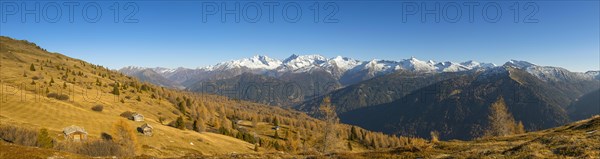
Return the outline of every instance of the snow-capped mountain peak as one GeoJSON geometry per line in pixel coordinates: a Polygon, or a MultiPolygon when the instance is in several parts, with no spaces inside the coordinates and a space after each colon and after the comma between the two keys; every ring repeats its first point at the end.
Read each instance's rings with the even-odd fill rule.
{"type": "Polygon", "coordinates": [[[285,63],[289,63],[288,62],[297,58],[298,58],[299,55],[293,54],[292,55],[281,62],[285,63]]]}
{"type": "Polygon", "coordinates": [[[456,72],[469,70],[471,69],[467,67],[458,63],[451,62],[447,61],[448,62],[441,62],[435,65],[435,66],[439,73],[440,72],[456,72]]]}
{"type": "Polygon", "coordinates": [[[141,70],[148,69],[146,67],[136,66],[127,66],[120,69],[135,70],[141,70]]]}
{"type": "Polygon", "coordinates": [[[299,55],[293,54],[282,61],[268,57],[269,56],[258,55],[247,58],[222,62],[212,66],[201,67],[194,69],[180,67],[175,69],[157,67],[153,68],[130,66],[122,68],[119,71],[129,75],[135,75],[141,71],[145,71],[149,69],[178,84],[186,85],[205,80],[225,79],[237,76],[244,73],[248,73],[266,75],[274,77],[280,77],[290,73],[294,74],[299,73],[311,73],[314,71],[327,73],[337,80],[346,84],[353,84],[353,83],[402,70],[418,73],[431,73],[454,72],[470,71],[471,70],[491,72],[502,72],[506,66],[526,71],[542,80],[563,81],[574,80],[589,80],[600,79],[600,71],[592,71],[584,73],[572,72],[560,67],[540,66],[534,64],[526,61],[511,60],[502,65],[505,67],[499,67],[491,63],[482,63],[471,60],[459,63],[447,61],[445,62],[438,62],[431,60],[422,61],[414,57],[396,61],[375,59],[368,61],[361,61],[346,57],[340,56],[329,58],[319,55],[299,55]]]}
{"type": "Polygon", "coordinates": [[[178,69],[185,69],[182,67],[178,67],[180,68],[174,69],[161,67],[160,67],[153,68],[153,72],[154,70],[155,72],[164,74],[165,73],[170,73],[174,72],[178,69]]]}
{"type": "Polygon", "coordinates": [[[528,68],[534,66],[538,66],[534,64],[526,61],[512,60],[511,60],[506,63],[505,64],[505,65],[510,66],[521,69],[528,68]]]}
{"type": "Polygon", "coordinates": [[[360,65],[361,62],[359,60],[355,60],[350,58],[340,56],[336,56],[336,57],[329,59],[326,65],[326,67],[331,67],[335,66],[336,67],[342,71],[345,71],[353,68],[359,65],[360,65]]]}
{"type": "Polygon", "coordinates": [[[414,57],[410,57],[412,58],[401,61],[402,65],[402,66],[404,69],[418,72],[431,72],[436,71],[433,61],[421,61],[414,57]]]}
{"type": "Polygon", "coordinates": [[[430,60],[426,63],[431,64],[435,64],[435,61],[431,60],[430,60]]]}
{"type": "Polygon", "coordinates": [[[302,55],[300,56],[296,55],[292,55],[282,63],[284,67],[293,71],[296,70],[309,70],[326,62],[328,62],[326,58],[320,55],[302,55]]]}
{"type": "Polygon", "coordinates": [[[599,78],[592,73],[571,72],[566,69],[560,67],[544,66],[539,66],[529,62],[525,61],[511,60],[503,66],[511,67],[519,69],[524,70],[542,80],[547,81],[557,81],[580,80],[589,80],[596,79],[599,78]]]}
{"type": "Polygon", "coordinates": [[[278,67],[283,63],[277,59],[273,59],[266,56],[260,55],[255,55],[254,57],[237,60],[235,60],[217,64],[210,69],[208,70],[223,69],[243,68],[256,69],[264,69],[269,70],[274,69],[278,67]]]}
{"type": "Polygon", "coordinates": [[[594,77],[596,79],[600,80],[600,71],[587,71],[585,74],[589,76],[594,77]]]}

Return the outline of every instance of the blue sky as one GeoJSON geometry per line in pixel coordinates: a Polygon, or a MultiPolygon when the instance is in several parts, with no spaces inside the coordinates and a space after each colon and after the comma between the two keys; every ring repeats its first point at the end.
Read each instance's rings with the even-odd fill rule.
{"type": "MultiPolygon", "coordinates": [[[[269,8],[264,1],[239,1],[240,21],[236,23],[234,15],[226,14],[226,22],[221,22],[222,1],[166,1],[156,0],[134,2],[130,4],[112,1],[81,1],[74,7],[73,22],[69,20],[69,7],[62,1],[2,1],[0,9],[2,16],[0,35],[32,41],[50,51],[61,53],[115,69],[130,65],[150,67],[160,66],[173,68],[179,66],[193,68],[209,65],[224,61],[248,57],[259,54],[281,59],[293,54],[319,54],[329,57],[340,55],[362,60],[379,59],[399,60],[414,57],[423,60],[448,61],[459,62],[469,60],[502,64],[511,59],[524,60],[541,65],[559,66],[575,71],[600,70],[600,13],[598,1],[547,1],[530,3],[518,2],[519,8],[513,2],[493,1],[481,1],[473,10],[473,23],[469,19],[469,7],[462,2],[448,1],[428,1],[423,3],[411,1],[335,1],[331,3],[324,1],[309,2],[295,1],[281,1],[274,7],[273,22],[269,20],[269,8]],[[426,14],[423,23],[421,15],[424,5],[428,10],[435,9],[435,3],[439,3],[440,21],[436,23],[434,15],[426,14]],[[33,14],[22,14],[23,9],[32,10],[39,3],[40,22],[36,22],[33,14]],[[135,9],[139,9],[131,19],[137,19],[136,23],[124,23],[123,19],[135,9]],[[85,18],[93,21],[97,13],[94,6],[98,7],[103,11],[95,23],[87,22],[85,18]],[[292,23],[297,12],[293,6],[299,6],[302,11],[299,21],[292,23]],[[260,7],[261,15],[254,24],[251,17],[257,17],[255,5],[260,7]],[[318,22],[314,22],[316,3],[320,5],[318,22]],[[457,10],[461,10],[461,15],[457,22],[451,21],[456,17],[457,10]],[[114,8],[118,8],[118,22],[114,21],[114,8]],[[496,16],[495,3],[502,12],[500,16],[496,16]],[[219,11],[210,15],[213,6],[219,7],[219,11]],[[324,23],[324,19],[333,12],[329,22],[335,23],[324,23]],[[515,23],[515,7],[520,9],[515,23]],[[53,17],[60,17],[56,23],[51,22],[53,17]],[[57,5],[62,14],[57,16],[57,5]],[[207,16],[204,23],[202,14],[207,16]],[[288,16],[282,16],[285,10],[288,16]],[[403,22],[403,13],[407,19],[403,22]]],[[[224,3],[228,10],[234,9],[236,1],[229,1],[224,3]]]]}

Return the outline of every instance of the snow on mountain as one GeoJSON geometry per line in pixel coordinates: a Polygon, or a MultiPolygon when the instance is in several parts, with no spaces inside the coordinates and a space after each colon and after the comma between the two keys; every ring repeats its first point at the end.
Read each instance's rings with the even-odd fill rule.
{"type": "Polygon", "coordinates": [[[526,61],[513,60],[509,60],[511,61],[508,61],[505,65],[516,68],[520,69],[524,69],[529,68],[534,66],[538,66],[534,64],[526,61]]]}
{"type": "Polygon", "coordinates": [[[339,56],[329,59],[320,55],[296,55],[294,54],[282,61],[264,56],[254,56],[254,57],[220,63],[217,65],[199,68],[206,71],[215,71],[220,70],[241,68],[254,69],[260,69],[268,71],[287,72],[296,72],[294,73],[305,72],[315,70],[323,70],[332,73],[336,71],[344,73],[351,70],[356,71],[360,71],[364,70],[376,73],[387,73],[402,69],[417,72],[425,72],[429,73],[434,72],[453,72],[464,71],[474,69],[495,67],[495,64],[485,63],[481,63],[473,61],[469,61],[461,63],[449,62],[441,62],[437,63],[431,60],[427,61],[422,61],[412,57],[412,58],[399,61],[381,60],[376,59],[369,61],[361,61],[345,57],[339,56]]]}
{"type": "Polygon", "coordinates": [[[135,66],[126,66],[128,67],[124,67],[118,70],[119,71],[125,74],[131,74],[142,71],[148,69],[149,69],[156,72],[160,74],[167,74],[175,72],[177,70],[173,69],[160,67],[151,68],[135,66]]]}
{"type": "Polygon", "coordinates": [[[323,64],[329,60],[320,55],[303,55],[299,56],[295,54],[284,60],[282,64],[283,68],[278,71],[283,71],[304,72],[312,70],[316,68],[318,68],[323,64]]]}
{"type": "Polygon", "coordinates": [[[126,74],[133,74],[140,71],[147,69],[146,67],[132,66],[126,66],[128,67],[124,67],[118,70],[118,71],[123,73],[126,74]]]}
{"type": "MultiPolygon", "coordinates": [[[[431,60],[427,61],[422,61],[415,58],[406,59],[398,61],[382,60],[375,59],[370,61],[361,61],[350,58],[339,56],[329,59],[320,55],[296,55],[294,54],[282,61],[265,56],[257,55],[250,58],[246,58],[219,63],[212,66],[200,67],[194,70],[200,70],[208,72],[237,69],[244,69],[270,71],[285,72],[305,72],[315,70],[323,70],[331,73],[335,72],[342,73],[349,71],[360,71],[364,70],[376,73],[387,73],[402,69],[405,70],[420,72],[454,72],[482,68],[488,68],[495,67],[494,64],[469,61],[461,63],[449,62],[441,62],[437,63],[431,60]]],[[[176,74],[173,72],[189,71],[195,69],[181,68],[173,69],[167,68],[158,67],[149,69],[161,74],[176,74]]],[[[149,68],[141,67],[129,66],[120,70],[125,73],[149,68]]]]}
{"type": "Polygon", "coordinates": [[[597,78],[591,73],[570,72],[566,69],[560,67],[544,66],[539,66],[529,62],[515,60],[511,60],[505,64],[505,66],[512,67],[520,69],[525,70],[531,74],[542,80],[547,81],[558,81],[579,80],[591,80],[597,78]]]}
{"type": "Polygon", "coordinates": [[[152,68],[153,70],[154,71],[158,73],[164,74],[171,73],[176,71],[176,69],[167,68],[161,67],[155,67],[157,68],[152,68]]]}
{"type": "Polygon", "coordinates": [[[585,73],[587,75],[595,78],[596,79],[600,80],[600,71],[589,71],[585,73]]]}
{"type": "Polygon", "coordinates": [[[340,56],[336,56],[336,57],[331,59],[328,61],[326,66],[335,66],[342,70],[348,70],[360,65],[360,61],[345,57],[340,56]]]}
{"type": "Polygon", "coordinates": [[[217,65],[213,66],[211,70],[233,69],[238,68],[243,68],[243,67],[251,69],[260,69],[271,70],[281,66],[282,62],[278,60],[270,58],[266,56],[257,55],[250,58],[246,58],[238,60],[235,60],[217,64],[217,65]]]}
{"type": "MultiPolygon", "coordinates": [[[[153,68],[138,67],[132,66],[125,67],[119,70],[124,73],[129,75],[133,75],[145,69],[151,69],[161,75],[177,83],[185,85],[192,84],[198,81],[230,78],[245,73],[261,74],[276,77],[283,76],[288,73],[302,73],[316,71],[327,72],[340,81],[353,81],[346,84],[360,81],[402,70],[424,73],[459,72],[473,70],[492,70],[499,67],[491,63],[481,63],[472,60],[460,63],[445,61],[447,62],[436,62],[431,60],[425,61],[419,60],[414,57],[407,59],[396,61],[375,59],[368,61],[362,61],[340,56],[329,58],[319,55],[296,55],[294,54],[282,61],[265,56],[257,55],[252,57],[224,62],[211,66],[201,67],[194,69],[180,67],[175,69],[163,68],[159,67],[153,68]]],[[[565,69],[558,67],[540,66],[525,61],[511,60],[502,66],[516,68],[524,70],[543,80],[563,81],[566,80],[583,80],[600,79],[600,71],[590,71],[586,73],[571,72],[565,69]]]]}
{"type": "Polygon", "coordinates": [[[482,63],[471,60],[470,60],[462,63],[459,63],[464,66],[468,69],[486,69],[495,67],[498,66],[492,63],[482,63]]]}
{"type": "Polygon", "coordinates": [[[447,72],[454,72],[482,68],[488,68],[494,66],[493,64],[484,64],[472,61],[462,63],[446,62],[423,61],[413,58],[398,61],[382,60],[375,59],[370,61],[362,61],[340,56],[329,58],[319,55],[296,55],[294,54],[282,61],[261,55],[257,55],[250,58],[246,58],[222,62],[215,65],[191,69],[182,67],[174,69],[158,67],[154,68],[139,67],[131,66],[120,69],[121,72],[131,75],[146,69],[151,69],[164,77],[179,83],[185,83],[190,84],[198,81],[216,79],[223,79],[233,77],[245,73],[250,73],[267,75],[277,77],[289,73],[300,73],[316,71],[324,71],[339,79],[345,77],[350,77],[360,79],[368,79],[373,77],[390,73],[400,70],[406,70],[424,73],[447,72]],[[360,73],[356,75],[351,75],[355,73],[360,73]]]}
{"type": "Polygon", "coordinates": [[[437,71],[437,68],[435,66],[435,62],[431,60],[426,62],[427,61],[422,61],[415,58],[416,57],[411,57],[410,59],[406,59],[401,61],[401,62],[403,69],[418,72],[433,72],[437,71]]]}
{"type": "Polygon", "coordinates": [[[458,63],[450,62],[441,62],[437,64],[435,64],[435,66],[439,72],[453,72],[466,71],[472,69],[468,67],[458,63]]]}

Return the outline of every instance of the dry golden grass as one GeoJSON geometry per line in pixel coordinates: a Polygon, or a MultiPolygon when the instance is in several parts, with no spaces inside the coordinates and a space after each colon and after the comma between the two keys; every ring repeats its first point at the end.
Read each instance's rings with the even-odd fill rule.
{"type": "Polygon", "coordinates": [[[44,149],[40,148],[23,146],[19,145],[11,144],[0,141],[0,158],[5,159],[37,159],[60,158],[78,158],[76,159],[92,158],[86,156],[65,152],[58,151],[50,149],[44,149]]]}
{"type": "MultiPolygon", "coordinates": [[[[123,119],[118,114],[122,111],[115,106],[110,106],[102,112],[95,112],[90,109],[82,108],[68,102],[58,101],[54,99],[42,98],[38,101],[24,100],[12,100],[9,98],[0,108],[0,117],[2,124],[10,124],[33,128],[48,128],[56,139],[62,139],[61,129],[70,125],[81,126],[87,130],[90,138],[100,138],[100,133],[105,132],[110,133],[112,124],[118,120],[123,119]]],[[[142,153],[147,155],[168,157],[181,156],[195,152],[208,155],[214,154],[231,153],[235,152],[240,153],[245,153],[252,152],[253,145],[231,137],[212,133],[204,133],[200,134],[195,132],[181,130],[159,124],[156,120],[146,116],[146,122],[154,126],[154,136],[149,137],[138,134],[139,144],[143,147],[143,151],[139,151],[138,154],[142,153]]],[[[145,122],[139,122],[127,121],[132,125],[139,126],[145,122]]],[[[141,109],[130,109],[139,112],[146,112],[141,109]]]]}
{"type": "Polygon", "coordinates": [[[75,125],[85,128],[91,139],[99,139],[102,132],[111,133],[112,124],[122,118],[118,115],[125,111],[133,111],[145,115],[145,122],[126,121],[137,127],[147,122],[154,127],[154,136],[143,136],[138,133],[139,148],[136,154],[160,157],[176,157],[183,156],[189,153],[196,153],[206,155],[237,153],[253,153],[253,145],[238,139],[208,132],[204,133],[176,129],[171,127],[161,125],[158,121],[159,116],[165,117],[168,122],[176,118],[172,104],[164,100],[151,99],[149,93],[143,93],[124,91],[117,97],[110,93],[112,87],[97,86],[93,85],[88,89],[86,83],[95,83],[97,78],[104,84],[127,80],[126,76],[114,76],[112,81],[92,73],[99,70],[91,69],[90,64],[82,65],[81,61],[58,54],[49,54],[21,42],[17,42],[1,36],[0,59],[0,88],[0,124],[7,124],[34,129],[47,128],[53,138],[60,140],[64,139],[61,133],[63,128],[71,125],[75,125]],[[54,67],[60,65],[66,68],[84,72],[87,77],[70,75],[68,79],[75,77],[77,81],[59,79],[64,71],[54,67]],[[69,95],[69,100],[63,101],[46,97],[46,87],[51,92],[63,93],[69,95]],[[51,60],[53,64],[41,70],[39,61],[51,60]],[[103,105],[105,109],[101,112],[96,112],[90,109],[96,105],[103,105]],[[31,84],[33,76],[39,77],[35,85],[31,84]],[[37,71],[30,71],[29,67],[33,62],[37,71]],[[48,83],[51,79],[56,81],[51,87],[48,83]],[[138,95],[143,99],[139,102],[135,100],[138,95]],[[67,89],[62,87],[66,81],[67,89]],[[130,95],[130,99],[123,98],[130,95]],[[124,103],[119,100],[123,99],[124,103]]]}
{"type": "Polygon", "coordinates": [[[353,156],[353,158],[600,158],[600,115],[590,119],[577,122],[564,126],[541,131],[502,137],[485,138],[471,141],[442,141],[419,148],[402,147],[391,151],[371,152],[350,155],[346,154],[340,154],[340,156],[353,156]]]}

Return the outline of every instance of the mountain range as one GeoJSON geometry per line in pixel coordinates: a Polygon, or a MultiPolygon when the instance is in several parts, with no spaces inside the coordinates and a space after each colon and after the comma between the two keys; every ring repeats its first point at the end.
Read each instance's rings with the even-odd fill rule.
{"type": "Polygon", "coordinates": [[[495,65],[490,63],[481,63],[474,61],[469,61],[460,63],[448,62],[421,61],[413,57],[411,58],[398,61],[384,60],[359,61],[351,58],[338,56],[330,59],[320,55],[295,55],[295,54],[283,60],[279,60],[264,56],[255,56],[248,58],[224,62],[211,66],[202,67],[194,69],[179,67],[181,68],[171,69],[159,67],[153,68],[149,68],[130,66],[119,69],[119,71],[129,75],[136,76],[137,72],[151,70],[177,84],[188,86],[199,81],[216,80],[229,78],[246,73],[260,74],[275,77],[279,77],[292,74],[320,71],[326,72],[343,85],[351,85],[367,79],[401,70],[430,73],[435,72],[454,72],[495,67],[495,65]]]}
{"type": "MultiPolygon", "coordinates": [[[[151,68],[131,66],[125,67],[118,70],[123,73],[137,77],[148,76],[148,74],[138,74],[143,71],[146,72],[150,71],[163,77],[171,82],[160,80],[156,82],[164,86],[182,88],[194,84],[199,81],[204,81],[226,79],[246,73],[265,75],[278,78],[286,75],[310,72],[321,71],[328,73],[341,84],[345,86],[353,84],[375,77],[396,72],[401,70],[422,73],[460,72],[474,70],[483,70],[493,68],[498,66],[492,63],[482,63],[470,60],[465,62],[447,62],[423,61],[419,60],[414,57],[407,59],[397,61],[376,59],[369,61],[361,61],[346,57],[338,56],[330,59],[320,55],[293,55],[283,60],[274,59],[267,56],[257,55],[250,58],[246,58],[224,62],[209,66],[193,69],[181,67],[174,69],[159,67],[151,68]]],[[[600,79],[600,71],[589,71],[585,73],[579,73],[571,72],[563,68],[547,66],[539,66],[525,61],[511,60],[505,64],[521,69],[523,69],[539,78],[546,80],[585,79],[600,79]]]]}
{"type": "Polygon", "coordinates": [[[489,112],[489,105],[499,98],[505,99],[509,112],[513,114],[516,121],[522,122],[528,131],[539,130],[559,126],[574,120],[586,118],[598,113],[590,110],[600,109],[598,102],[600,98],[593,93],[600,90],[600,71],[574,72],[558,67],[536,65],[527,61],[511,60],[502,65],[472,61],[462,62],[445,62],[423,61],[413,58],[398,61],[382,60],[360,61],[345,57],[326,58],[319,55],[293,55],[282,61],[263,56],[225,62],[212,66],[194,69],[179,68],[175,69],[127,67],[119,71],[143,79],[153,79],[139,72],[153,71],[162,76],[148,82],[157,81],[159,85],[184,87],[190,91],[216,94],[234,98],[300,110],[316,117],[323,98],[330,97],[342,122],[389,134],[408,136],[428,137],[431,131],[441,131],[440,138],[445,139],[470,139],[480,137],[487,126],[487,116],[489,112]]]}
{"type": "MultiPolygon", "coordinates": [[[[465,62],[448,62],[422,61],[413,57],[399,61],[381,60],[362,61],[340,56],[329,58],[319,55],[294,55],[282,60],[257,55],[250,58],[246,58],[219,63],[215,65],[193,69],[181,67],[174,69],[160,67],[150,68],[130,66],[118,70],[123,73],[160,86],[181,89],[186,89],[191,91],[218,94],[268,104],[290,106],[299,104],[305,100],[309,100],[346,87],[353,87],[375,77],[403,72],[418,75],[428,75],[438,77],[437,75],[447,73],[464,73],[484,71],[504,66],[508,66],[523,70],[544,81],[551,82],[574,80],[589,80],[600,79],[600,71],[589,71],[585,73],[571,72],[563,68],[548,66],[539,66],[525,61],[511,60],[500,66],[490,63],[482,63],[470,60],[465,62]],[[271,94],[250,97],[248,91],[267,93],[271,94]],[[256,87],[250,84],[257,83],[263,84],[271,81],[270,86],[256,87]],[[283,94],[289,94],[286,96],[273,97],[272,92],[283,94]],[[268,76],[263,78],[246,78],[251,75],[268,76]],[[276,91],[265,91],[266,87],[270,88],[276,91]],[[248,85],[257,90],[248,90],[248,85]],[[236,87],[231,85],[236,83],[236,87]]],[[[398,95],[401,96],[409,92],[405,92],[398,95]]],[[[389,100],[385,100],[381,102],[392,102],[389,100]]],[[[390,97],[389,99],[396,99],[396,97],[390,97]]],[[[386,85],[392,87],[398,85],[386,85]]]]}

